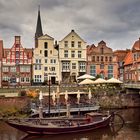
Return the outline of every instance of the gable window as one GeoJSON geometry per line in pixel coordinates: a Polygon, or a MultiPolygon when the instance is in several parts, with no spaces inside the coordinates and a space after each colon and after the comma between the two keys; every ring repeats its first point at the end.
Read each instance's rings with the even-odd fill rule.
{"type": "Polygon", "coordinates": [[[106,63],[108,61],[108,57],[106,55],[105,59],[106,63]]]}
{"type": "Polygon", "coordinates": [[[68,41],[64,41],[64,47],[68,47],[68,41]]]}
{"type": "Polygon", "coordinates": [[[64,50],[64,57],[67,58],[68,58],[68,50],[64,50]]]}
{"type": "Polygon", "coordinates": [[[81,54],[83,53],[80,51],[78,51],[78,58],[81,58],[83,56],[81,54]]]}
{"type": "Polygon", "coordinates": [[[47,59],[45,59],[45,63],[47,63],[47,59]]]}
{"type": "Polygon", "coordinates": [[[105,61],[104,60],[104,57],[102,55],[101,57],[101,62],[105,61]]]}
{"type": "Polygon", "coordinates": [[[44,52],[44,56],[47,57],[48,57],[48,51],[46,49],[44,52]]]}
{"type": "Polygon", "coordinates": [[[48,47],[48,42],[44,42],[44,48],[47,49],[48,47]]]}
{"type": "Polygon", "coordinates": [[[75,46],[75,42],[73,41],[71,41],[71,47],[74,47],[75,46]]]}
{"type": "Polygon", "coordinates": [[[95,56],[92,56],[92,61],[95,62],[95,56]]]}
{"type": "Polygon", "coordinates": [[[75,51],[71,51],[71,57],[74,58],[75,56],[75,51]]]}
{"type": "Polygon", "coordinates": [[[78,41],[78,48],[81,48],[81,41],[78,41]]]}
{"type": "Polygon", "coordinates": [[[19,51],[16,51],[16,58],[19,58],[20,54],[19,56],[19,51]]]}
{"type": "Polygon", "coordinates": [[[112,57],[109,57],[109,61],[112,62],[112,57]]]}
{"type": "Polygon", "coordinates": [[[97,56],[97,61],[99,61],[99,56],[97,56]]]}

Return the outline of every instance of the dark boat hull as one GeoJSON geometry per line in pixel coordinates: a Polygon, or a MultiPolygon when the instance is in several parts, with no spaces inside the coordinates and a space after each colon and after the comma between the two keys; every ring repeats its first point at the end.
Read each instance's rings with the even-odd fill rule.
{"type": "Polygon", "coordinates": [[[45,125],[41,126],[43,125],[33,125],[25,124],[15,123],[11,121],[6,122],[11,126],[17,129],[25,132],[29,134],[44,134],[42,135],[50,134],[61,134],[70,133],[83,132],[105,127],[109,125],[111,116],[109,116],[105,119],[97,122],[88,123],[84,125],[71,126],[63,127],[46,127],[45,125]]]}

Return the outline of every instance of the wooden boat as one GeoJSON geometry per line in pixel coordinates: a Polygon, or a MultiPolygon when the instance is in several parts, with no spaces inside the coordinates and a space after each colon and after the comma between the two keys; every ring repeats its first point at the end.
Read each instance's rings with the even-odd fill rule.
{"type": "Polygon", "coordinates": [[[112,115],[111,114],[107,115],[104,115],[100,113],[90,112],[91,113],[87,113],[84,117],[73,117],[65,118],[67,117],[51,118],[45,118],[39,119],[35,118],[21,119],[9,119],[7,122],[9,125],[17,129],[25,132],[29,134],[41,134],[39,135],[46,134],[59,134],[70,133],[83,132],[96,129],[105,127],[109,126],[111,119],[112,115]]]}

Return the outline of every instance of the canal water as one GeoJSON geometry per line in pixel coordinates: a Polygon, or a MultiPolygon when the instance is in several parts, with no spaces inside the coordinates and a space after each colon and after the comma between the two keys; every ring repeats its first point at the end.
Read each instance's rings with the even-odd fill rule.
{"type": "Polygon", "coordinates": [[[68,134],[49,136],[28,136],[24,133],[8,126],[8,125],[3,122],[0,122],[0,140],[140,140],[140,108],[136,108],[138,109],[131,109],[119,110],[119,115],[120,113],[123,117],[125,121],[125,123],[122,127],[122,125],[118,123],[116,123],[114,127],[110,127],[102,129],[100,129],[88,132],[78,133],[72,134],[68,134]]]}

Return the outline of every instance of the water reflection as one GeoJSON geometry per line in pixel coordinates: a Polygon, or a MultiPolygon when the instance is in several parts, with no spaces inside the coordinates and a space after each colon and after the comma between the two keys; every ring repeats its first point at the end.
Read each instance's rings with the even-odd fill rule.
{"type": "MultiPolygon", "coordinates": [[[[108,127],[109,128],[100,129],[93,131],[80,133],[70,134],[57,135],[47,136],[28,136],[22,139],[23,140],[47,140],[45,139],[50,140],[105,140],[105,138],[109,138],[109,136],[113,136],[114,134],[113,132],[112,134],[112,130],[108,127]]],[[[117,133],[115,134],[116,136],[117,134],[117,133]]]]}
{"type": "Polygon", "coordinates": [[[59,135],[49,136],[29,136],[25,137],[25,133],[22,132],[10,127],[3,122],[0,122],[0,140],[140,140],[140,109],[128,109],[126,110],[120,110],[119,113],[124,117],[126,124],[120,129],[121,126],[120,125],[116,125],[114,128],[110,127],[102,129],[99,129],[95,131],[86,132],[82,133],[68,134],[59,135]],[[115,130],[115,134],[114,132],[113,130],[115,130]]]}

